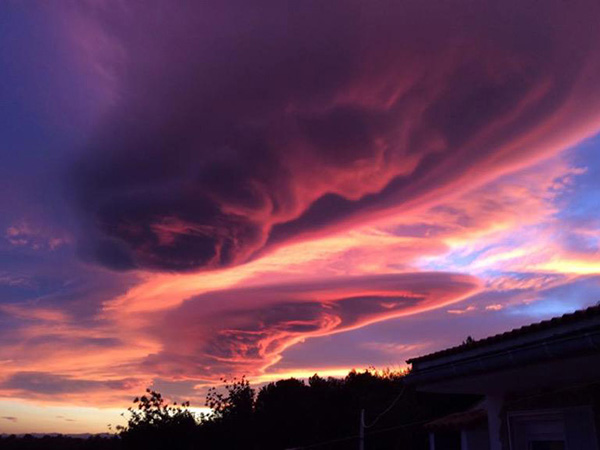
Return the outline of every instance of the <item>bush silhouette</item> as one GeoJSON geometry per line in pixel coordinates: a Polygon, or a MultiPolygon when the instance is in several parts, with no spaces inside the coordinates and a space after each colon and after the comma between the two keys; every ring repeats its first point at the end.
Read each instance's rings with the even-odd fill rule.
{"type": "Polygon", "coordinates": [[[197,423],[193,413],[188,410],[189,401],[179,405],[175,403],[171,405],[167,404],[160,393],[147,388],[146,395],[134,399],[134,406],[127,409],[130,415],[127,425],[117,427],[124,446],[128,449],[141,449],[166,448],[178,450],[184,450],[193,448],[194,436],[197,427],[197,423]]]}

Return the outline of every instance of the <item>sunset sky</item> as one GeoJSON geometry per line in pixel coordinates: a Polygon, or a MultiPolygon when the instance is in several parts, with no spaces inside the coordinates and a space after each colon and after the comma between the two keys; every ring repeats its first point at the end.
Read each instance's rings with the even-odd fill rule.
{"type": "Polygon", "coordinates": [[[598,0],[528,0],[214,1],[49,1],[0,2],[0,432],[106,432],[134,397],[150,385],[172,399],[203,407],[205,391],[222,377],[246,376],[255,384],[289,376],[342,375],[352,368],[405,368],[405,359],[454,345],[592,305],[600,301],[600,11],[598,0]]]}

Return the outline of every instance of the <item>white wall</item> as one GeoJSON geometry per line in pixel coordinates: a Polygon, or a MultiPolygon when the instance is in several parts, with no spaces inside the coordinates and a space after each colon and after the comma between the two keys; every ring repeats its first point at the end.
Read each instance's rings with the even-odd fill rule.
{"type": "Polygon", "coordinates": [[[503,406],[503,398],[500,396],[493,396],[490,395],[486,396],[485,405],[487,413],[488,421],[489,445],[489,450],[502,450],[501,437],[500,439],[501,422],[502,422],[500,414],[503,406]]]}

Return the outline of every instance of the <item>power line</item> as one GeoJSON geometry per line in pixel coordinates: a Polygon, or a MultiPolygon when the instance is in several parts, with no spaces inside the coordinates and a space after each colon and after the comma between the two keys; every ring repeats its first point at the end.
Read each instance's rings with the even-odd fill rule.
{"type": "MultiPolygon", "coordinates": [[[[308,449],[315,448],[329,444],[351,440],[359,438],[359,435],[349,435],[341,438],[315,443],[305,446],[294,447],[287,450],[303,450],[308,449]]],[[[417,421],[405,424],[403,424],[379,430],[372,431],[366,434],[366,436],[370,436],[400,429],[423,424],[434,419],[427,419],[425,420],[417,421]]]]}
{"type": "MultiPolygon", "coordinates": [[[[364,440],[365,435],[364,430],[371,428],[376,425],[378,421],[394,407],[403,395],[407,386],[403,384],[401,389],[396,398],[392,401],[388,407],[378,414],[376,418],[367,426],[364,422],[364,410],[361,410],[359,434],[340,438],[322,442],[309,445],[310,446],[295,447],[288,450],[300,450],[314,448],[325,445],[340,442],[356,439],[364,440]]],[[[368,435],[377,434],[386,431],[413,425],[414,424],[406,424],[390,428],[369,432],[368,435]]]]}
{"type": "Polygon", "coordinates": [[[392,409],[402,396],[405,391],[405,387],[404,383],[401,389],[401,390],[397,396],[386,409],[379,414],[373,421],[372,423],[368,425],[364,424],[364,420],[362,425],[363,425],[365,429],[368,429],[374,426],[380,419],[382,417],[392,409]]]}
{"type": "MultiPolygon", "coordinates": [[[[316,448],[329,444],[347,441],[360,438],[358,434],[316,443],[305,446],[294,447],[287,450],[302,450],[316,448]]],[[[435,419],[430,418],[428,419],[399,425],[379,430],[370,431],[366,433],[366,436],[370,436],[409,427],[423,424],[435,420],[435,419]]],[[[554,393],[566,391],[574,389],[596,385],[598,383],[584,383],[548,392],[544,392],[533,394],[513,401],[516,403],[523,400],[542,396],[554,393]]],[[[392,402],[388,408],[378,415],[374,422],[368,426],[371,427],[386,413],[390,410],[399,399],[405,390],[403,385],[403,389],[393,402],[392,402]]]]}

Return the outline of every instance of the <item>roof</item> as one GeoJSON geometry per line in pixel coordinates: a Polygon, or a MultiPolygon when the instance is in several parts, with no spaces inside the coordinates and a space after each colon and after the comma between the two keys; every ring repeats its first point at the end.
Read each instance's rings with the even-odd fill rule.
{"type": "Polygon", "coordinates": [[[425,428],[432,430],[458,430],[468,428],[473,428],[487,422],[487,413],[482,402],[479,403],[465,411],[453,413],[442,417],[425,424],[425,428]]]}
{"type": "Polygon", "coordinates": [[[518,328],[499,334],[436,352],[418,357],[409,359],[405,362],[409,364],[431,360],[446,356],[457,354],[477,348],[483,347],[526,335],[544,330],[548,330],[581,321],[596,317],[600,317],[600,302],[594,306],[547,320],[535,323],[518,328]]]}

